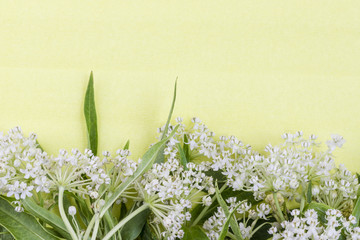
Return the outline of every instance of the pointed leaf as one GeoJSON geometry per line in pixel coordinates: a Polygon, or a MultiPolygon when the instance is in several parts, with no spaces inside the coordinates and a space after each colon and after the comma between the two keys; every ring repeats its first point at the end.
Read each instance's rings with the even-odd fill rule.
{"type": "Polygon", "coordinates": [[[186,165],[188,162],[184,152],[180,144],[178,142],[177,144],[178,148],[180,157],[180,162],[182,166],[183,166],[185,170],[187,170],[187,166],[186,165]]]}
{"type": "Polygon", "coordinates": [[[94,95],[93,76],[93,72],[91,72],[85,97],[84,108],[84,113],[87,127],[88,139],[88,147],[93,153],[95,156],[97,153],[98,140],[97,123],[97,119],[96,112],[94,95]]]}
{"type": "Polygon", "coordinates": [[[312,181],[310,181],[308,185],[307,194],[307,203],[311,203],[312,199],[312,181]]]}
{"type": "Polygon", "coordinates": [[[189,143],[187,135],[188,134],[184,134],[184,138],[183,149],[187,160],[190,160],[190,151],[189,146],[188,142],[189,143]]]}
{"type": "Polygon", "coordinates": [[[130,140],[128,140],[125,145],[123,149],[126,150],[130,149],[129,148],[130,140]]]}
{"type": "Polygon", "coordinates": [[[138,214],[125,224],[121,230],[121,233],[122,239],[133,240],[137,238],[140,234],[145,224],[150,213],[150,209],[148,209],[143,211],[138,214]]]}
{"type": "Polygon", "coordinates": [[[352,213],[352,215],[356,217],[356,222],[355,227],[358,227],[359,226],[360,212],[360,198],[358,198],[352,213]]]}
{"type": "Polygon", "coordinates": [[[238,206],[233,209],[232,212],[230,212],[226,203],[222,197],[218,188],[217,186],[216,189],[216,196],[220,206],[222,207],[227,218],[226,222],[221,232],[219,239],[224,239],[228,230],[228,226],[230,223],[231,228],[237,239],[242,239],[241,234],[241,232],[236,220],[233,217],[233,215],[236,210],[239,205],[240,207],[241,201],[238,205],[238,206]],[[224,234],[225,231],[225,236],[224,234]]]}
{"type": "Polygon", "coordinates": [[[20,213],[15,211],[11,204],[1,197],[0,198],[0,224],[5,228],[12,234],[15,239],[28,240],[56,240],[58,239],[46,231],[45,230],[34,217],[26,213],[22,212],[20,213]]]}
{"type": "MultiPolygon", "coordinates": [[[[176,99],[176,98],[177,80],[176,78],[174,90],[173,99],[170,111],[168,117],[163,134],[162,135],[161,140],[163,140],[165,138],[168,131],[169,126],[171,118],[173,112],[176,99]]],[[[164,162],[164,154],[165,144],[160,150],[156,158],[155,163],[160,163],[164,162]]]]}
{"type": "Polygon", "coordinates": [[[66,239],[71,239],[71,237],[66,228],[61,218],[57,215],[52,212],[45,209],[39,206],[30,198],[27,198],[21,201],[24,207],[31,215],[40,219],[44,222],[51,226],[66,239]]]}

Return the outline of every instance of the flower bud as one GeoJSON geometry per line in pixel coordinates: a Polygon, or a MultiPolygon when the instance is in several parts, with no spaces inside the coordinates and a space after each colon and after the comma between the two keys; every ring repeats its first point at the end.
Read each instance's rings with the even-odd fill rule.
{"type": "Polygon", "coordinates": [[[70,206],[68,210],[69,215],[74,216],[76,213],[76,208],[74,206],[70,206]]]}

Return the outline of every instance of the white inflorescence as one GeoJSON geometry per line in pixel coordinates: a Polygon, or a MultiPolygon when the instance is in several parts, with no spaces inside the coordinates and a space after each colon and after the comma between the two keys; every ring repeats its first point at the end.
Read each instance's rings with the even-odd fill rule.
{"type": "Polygon", "coordinates": [[[296,240],[305,239],[332,240],[336,240],[340,238],[341,233],[345,234],[346,239],[360,239],[360,227],[353,227],[356,222],[356,218],[350,215],[347,219],[344,217],[339,210],[334,209],[330,209],[326,211],[325,220],[326,218],[326,224],[323,225],[318,219],[318,215],[316,211],[312,209],[306,211],[303,216],[300,216],[300,211],[296,209],[291,212],[291,214],[293,217],[292,221],[285,221],[281,223],[281,230],[274,226],[269,229],[269,233],[272,235],[274,240],[283,239],[292,239],[296,240]]]}
{"type": "MultiPolygon", "coordinates": [[[[198,216],[191,216],[190,212],[196,205],[201,204],[206,208],[214,205],[216,181],[223,186],[234,191],[245,191],[253,195],[252,199],[238,199],[234,197],[227,197],[226,202],[230,211],[237,208],[234,215],[243,239],[250,239],[261,226],[260,221],[268,225],[272,221],[277,223],[270,228],[269,233],[273,235],[273,239],[336,239],[342,232],[349,239],[360,239],[360,229],[353,225],[355,218],[351,215],[359,188],[358,178],[342,165],[335,166],[333,151],[344,144],[345,140],[339,135],[331,135],[331,140],[326,142],[327,149],[321,152],[315,134],[305,138],[301,131],[283,134],[284,143],[277,146],[269,145],[265,147],[265,154],[260,154],[234,136],[221,136],[216,140],[215,135],[199,118],[192,118],[192,127],[187,130],[182,118],[176,118],[178,129],[165,145],[164,154],[164,162],[153,164],[151,168],[122,192],[116,203],[133,203],[135,207],[145,203],[151,211],[148,222],[158,238],[171,240],[184,238],[184,226],[198,216]],[[305,211],[296,209],[291,212],[287,211],[286,200],[295,200],[304,204],[304,197],[310,194],[303,191],[311,185],[311,199],[305,199],[328,205],[331,209],[326,212],[326,223],[319,222],[317,213],[313,210],[305,211]]],[[[83,153],[74,148],[71,152],[60,150],[58,156],[50,156],[40,148],[33,133],[29,137],[25,137],[20,128],[16,127],[0,137],[0,194],[11,198],[16,211],[25,211],[21,203],[25,198],[35,196],[37,200],[46,195],[54,202],[60,188],[84,198],[91,198],[93,203],[92,208],[99,210],[106,204],[106,191],[112,193],[137,170],[138,163],[129,159],[130,151],[126,149],[119,149],[113,157],[108,151],[103,152],[103,158],[96,156],[88,149],[83,153]]],[[[201,225],[210,239],[217,239],[227,218],[222,208],[218,207],[213,215],[201,225]]],[[[159,128],[160,137],[168,136],[175,127],[171,125],[164,134],[165,126],[159,128]]],[[[68,212],[75,220],[76,206],[69,206],[68,212]]]]}

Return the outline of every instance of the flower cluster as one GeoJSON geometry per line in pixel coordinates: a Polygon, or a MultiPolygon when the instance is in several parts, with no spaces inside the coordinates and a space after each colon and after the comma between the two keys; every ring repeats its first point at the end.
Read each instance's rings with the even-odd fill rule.
{"type": "MultiPolygon", "coordinates": [[[[83,195],[88,195],[93,198],[99,198],[98,192],[101,185],[110,183],[110,179],[105,170],[103,161],[100,161],[99,157],[93,155],[90,150],[86,150],[84,154],[74,148],[70,154],[64,150],[60,150],[59,155],[55,157],[50,156],[39,147],[36,140],[37,136],[31,132],[30,137],[25,137],[19,126],[10,130],[7,135],[0,136],[0,192],[8,197],[13,197],[18,200],[33,196],[34,192],[38,193],[41,192],[48,193],[60,186],[64,186],[67,190],[79,193],[83,195]]],[[[20,201],[15,201],[19,206],[16,210],[23,210],[20,206],[20,201]]]]}
{"type": "MultiPolygon", "coordinates": [[[[259,204],[254,208],[252,208],[252,204],[247,201],[237,201],[237,197],[229,197],[226,201],[229,205],[229,212],[230,212],[236,209],[237,215],[234,215],[239,227],[241,234],[242,239],[250,239],[255,232],[259,229],[256,225],[259,219],[267,220],[267,216],[269,215],[271,211],[270,206],[264,203],[259,204]]],[[[217,210],[212,217],[211,217],[204,222],[203,227],[206,231],[207,236],[212,240],[218,239],[225,223],[227,219],[227,217],[222,207],[218,207],[217,210]]]]}
{"type": "Polygon", "coordinates": [[[213,194],[215,190],[212,177],[209,177],[204,174],[204,170],[201,165],[197,165],[189,162],[186,166],[187,170],[174,158],[159,164],[154,164],[152,168],[142,177],[136,188],[144,202],[148,204],[153,214],[151,222],[154,230],[159,237],[170,239],[182,238],[184,233],[182,229],[183,224],[191,218],[190,210],[193,204],[201,204],[201,198],[205,199],[209,194],[213,194]],[[203,196],[204,191],[208,194],[203,196]]]}
{"type": "MultiPolygon", "coordinates": [[[[277,146],[267,145],[263,154],[257,152],[234,136],[221,136],[215,139],[215,133],[209,130],[207,126],[197,118],[193,118],[191,127],[187,129],[181,118],[176,118],[177,129],[171,125],[159,128],[160,139],[167,138],[162,146],[155,151],[149,151],[160,155],[160,160],[154,163],[147,159],[152,165],[143,165],[141,159],[137,162],[128,158],[131,154],[127,148],[118,150],[113,156],[107,151],[103,151],[103,157],[95,156],[91,150],[80,151],[76,149],[70,151],[62,150],[55,156],[49,155],[38,145],[35,133],[26,138],[19,127],[12,129],[5,135],[0,135],[0,195],[7,196],[15,207],[15,211],[21,212],[26,204],[25,199],[30,197],[47,209],[47,201],[58,204],[60,215],[73,239],[88,238],[91,233],[99,237],[109,238],[104,227],[121,229],[124,224],[121,219],[127,219],[146,209],[150,210],[146,223],[158,239],[174,240],[183,238],[188,228],[196,225],[201,222],[200,230],[212,240],[218,239],[225,226],[226,236],[231,239],[250,239],[267,224],[272,226],[268,232],[275,239],[337,239],[341,236],[351,239],[360,239],[360,228],[355,227],[357,219],[352,215],[359,188],[358,178],[343,165],[335,166],[333,151],[344,144],[345,140],[340,135],[332,135],[330,140],[326,142],[328,148],[323,152],[315,134],[305,138],[302,132],[282,134],[284,142],[277,146]],[[312,209],[306,210],[312,201],[330,208],[326,213],[326,222],[320,222],[318,212],[312,209]],[[65,191],[70,192],[73,205],[68,207],[71,223],[64,212],[65,191]],[[121,211],[126,213],[117,218],[110,216],[122,201],[121,211]],[[294,199],[299,203],[299,207],[290,212],[287,204],[294,199]],[[232,219],[231,226],[227,227],[226,222],[229,217],[227,211],[235,213],[231,216],[236,222],[236,230],[232,219]],[[197,205],[201,214],[192,217],[192,212],[197,205]],[[95,216],[82,222],[77,217],[81,213],[82,217],[95,216]],[[248,193],[249,199],[242,198],[237,193],[248,193]],[[221,195],[226,199],[225,203],[216,201],[221,195]],[[89,223],[88,230],[80,229],[83,224],[89,223]],[[224,189],[233,193],[225,197],[224,189]],[[214,188],[217,184],[222,186],[220,190],[214,188]],[[211,218],[203,218],[212,214],[211,218]]],[[[151,161],[158,160],[158,156],[152,156],[151,161]]]]}
{"type": "Polygon", "coordinates": [[[323,225],[319,220],[319,217],[317,212],[313,209],[307,210],[304,214],[304,216],[300,216],[300,212],[297,208],[290,213],[293,217],[292,221],[285,221],[281,223],[281,230],[274,226],[270,228],[269,233],[273,235],[273,240],[284,239],[292,239],[296,240],[304,239],[335,240],[339,239],[342,234],[347,239],[360,239],[360,228],[353,225],[356,223],[356,218],[351,215],[346,219],[339,210],[333,209],[327,210],[325,217],[326,221],[323,225]]]}
{"type": "MultiPolygon", "coordinates": [[[[37,192],[42,191],[48,193],[52,185],[46,176],[46,172],[42,166],[49,164],[49,158],[47,154],[40,149],[36,141],[37,136],[32,132],[29,137],[24,137],[24,136],[20,127],[15,127],[9,131],[7,135],[0,135],[0,193],[8,196],[9,197],[13,197],[17,200],[33,196],[33,189],[37,192]]],[[[22,208],[18,208],[18,210],[22,210],[22,208]]]]}

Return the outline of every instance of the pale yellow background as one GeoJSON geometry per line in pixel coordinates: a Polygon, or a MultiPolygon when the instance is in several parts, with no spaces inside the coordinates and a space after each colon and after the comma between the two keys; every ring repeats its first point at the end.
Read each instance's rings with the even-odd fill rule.
{"type": "Polygon", "coordinates": [[[19,124],[27,134],[32,131],[38,133],[40,142],[47,151],[54,154],[61,148],[86,148],[85,122],[83,116],[83,99],[90,70],[94,70],[99,127],[100,149],[114,151],[130,138],[134,159],[138,158],[155,139],[157,127],[165,123],[170,105],[174,80],[178,76],[178,97],[174,114],[188,120],[193,116],[199,116],[217,135],[234,134],[260,151],[268,142],[279,143],[281,134],[286,131],[303,130],[306,135],[316,133],[324,143],[333,132],[343,135],[347,141],[343,148],[335,152],[338,163],[343,162],[353,170],[360,170],[360,1],[303,0],[297,1],[245,1],[241,0],[227,1],[64,1],[29,1],[1,0],[0,5],[0,130],[5,131],[19,124]]]}

